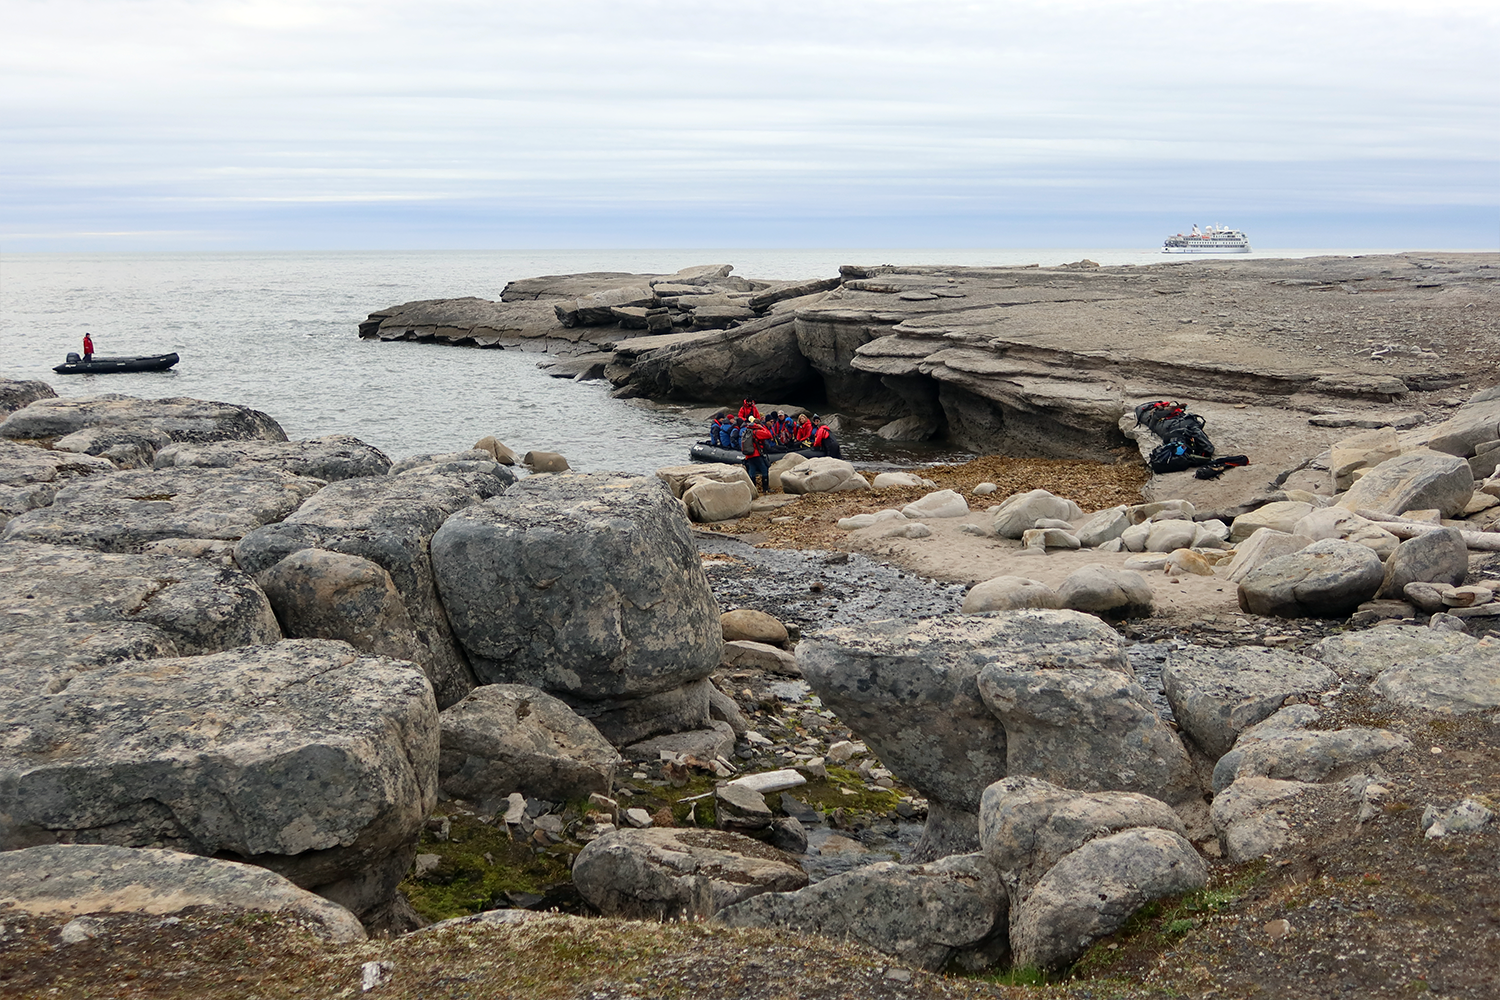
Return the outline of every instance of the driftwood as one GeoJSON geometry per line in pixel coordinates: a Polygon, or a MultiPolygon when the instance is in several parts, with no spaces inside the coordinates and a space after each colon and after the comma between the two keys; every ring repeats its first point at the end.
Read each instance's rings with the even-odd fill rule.
{"type": "MultiPolygon", "coordinates": [[[[1443,529],[1444,525],[1412,520],[1368,509],[1356,509],[1354,513],[1368,520],[1377,522],[1386,530],[1403,539],[1408,539],[1427,532],[1443,529]]],[[[1500,532],[1483,532],[1458,529],[1467,547],[1479,551],[1500,551],[1500,532]]]]}

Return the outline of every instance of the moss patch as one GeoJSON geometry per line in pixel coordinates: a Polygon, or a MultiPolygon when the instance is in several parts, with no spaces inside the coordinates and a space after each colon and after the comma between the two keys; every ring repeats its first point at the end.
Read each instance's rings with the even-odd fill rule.
{"type": "Polygon", "coordinates": [[[578,847],[561,844],[545,849],[510,837],[503,826],[490,826],[471,814],[450,815],[449,839],[440,841],[432,831],[424,831],[418,853],[436,855],[441,859],[437,867],[418,877],[410,876],[400,885],[418,913],[431,921],[441,920],[509,905],[505,892],[545,895],[550,888],[570,882],[572,859],[578,847]]]}

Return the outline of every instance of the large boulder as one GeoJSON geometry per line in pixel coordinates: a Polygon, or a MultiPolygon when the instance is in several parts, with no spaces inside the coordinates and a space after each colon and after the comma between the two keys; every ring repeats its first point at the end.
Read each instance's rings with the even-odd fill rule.
{"type": "Polygon", "coordinates": [[[1228,540],[1233,543],[1247,539],[1259,529],[1266,528],[1289,534],[1294,533],[1295,525],[1314,510],[1313,504],[1288,500],[1269,503],[1234,518],[1228,540]]]}
{"type": "Polygon", "coordinates": [[[235,560],[245,571],[259,575],[296,551],[317,548],[364,558],[386,570],[401,596],[426,654],[420,661],[433,684],[440,708],[455,703],[473,688],[473,676],[455,641],[433,577],[429,545],[433,534],[453,512],[478,503],[505,488],[494,476],[474,473],[409,473],[403,475],[352,479],[330,484],[284,521],[252,531],[235,546],[235,560]]]}
{"type": "Polygon", "coordinates": [[[565,703],[536,688],[523,685],[495,684],[478,686],[465,699],[441,712],[440,786],[446,795],[486,804],[498,803],[514,792],[551,801],[585,799],[592,793],[610,794],[620,755],[595,727],[572,711],[565,703]]]}
{"type": "Polygon", "coordinates": [[[1338,685],[1337,676],[1324,665],[1295,653],[1254,647],[1222,649],[1192,646],[1170,651],[1161,670],[1163,688],[1178,724],[1200,749],[1217,759],[1231,750],[1240,733],[1273,715],[1291,695],[1305,696],[1320,693],[1338,685]]]}
{"type": "Polygon", "coordinates": [[[0,421],[0,437],[51,441],[56,449],[120,459],[132,467],[149,466],[157,450],[171,443],[199,443],[236,440],[286,441],[285,431],[267,414],[242,406],[180,397],[150,400],[114,394],[93,397],[40,399],[0,421]]]}
{"type": "Polygon", "coordinates": [[[72,661],[81,667],[122,656],[191,655],[277,641],[283,638],[267,598],[244,572],[195,560],[153,555],[111,554],[71,547],[12,542],[0,545],[0,613],[7,627],[6,661],[53,669],[72,661]],[[9,660],[23,650],[31,650],[31,659],[9,660]]]}
{"type": "Polygon", "coordinates": [[[937,972],[953,964],[974,971],[1004,962],[1008,954],[1007,927],[1007,897],[997,872],[980,854],[955,855],[920,866],[878,861],[831,877],[795,892],[765,893],[727,907],[718,913],[716,921],[734,927],[774,927],[841,940],[852,939],[913,966],[937,972]]]}
{"type": "Polygon", "coordinates": [[[1334,730],[1313,729],[1320,714],[1309,705],[1290,705],[1242,733],[1231,750],[1218,760],[1213,773],[1213,787],[1216,794],[1240,778],[1249,776],[1312,782],[1341,778],[1394,750],[1410,748],[1411,744],[1406,738],[1386,730],[1364,727],[1350,727],[1334,730]]]}
{"type": "Polygon", "coordinates": [[[682,498],[688,489],[701,482],[712,482],[724,484],[742,484],[753,491],[753,484],[743,464],[739,463],[695,463],[689,465],[658,468],[655,475],[666,483],[675,497],[682,498]]]}
{"type": "Polygon", "coordinates": [[[269,468],[247,466],[222,469],[198,468],[119,472],[82,478],[59,491],[50,506],[12,519],[0,534],[0,539],[83,546],[109,552],[139,552],[152,543],[166,539],[208,539],[233,542],[262,525],[283,520],[324,485],[319,481],[269,468]]]}
{"type": "Polygon", "coordinates": [[[7,704],[7,736],[0,748],[0,851],[83,839],[129,847],[163,844],[193,854],[237,858],[262,865],[361,914],[389,902],[411,859],[417,836],[437,794],[438,718],[429,683],[411,664],[358,655],[348,644],[316,640],[292,640],[205,656],[112,664],[77,676],[61,692],[26,691],[7,704]]]}
{"type": "Polygon", "coordinates": [[[776,645],[784,644],[790,639],[786,626],[769,614],[750,608],[736,608],[720,615],[720,626],[725,641],[746,641],[776,645]]]}
{"type": "Polygon", "coordinates": [[[1341,539],[1324,539],[1310,544],[1296,552],[1270,560],[1244,576],[1237,587],[1240,610],[1253,614],[1284,617],[1344,617],[1377,594],[1384,577],[1384,568],[1377,553],[1362,545],[1341,539]]]}
{"type": "Polygon", "coordinates": [[[1129,829],[1145,827],[1165,829],[1186,836],[1187,831],[1179,817],[1165,802],[1143,794],[1117,791],[1083,792],[1068,789],[1035,777],[1011,776],[991,785],[983,792],[980,815],[980,839],[985,855],[1015,891],[1017,903],[1058,861],[1092,839],[1129,829]]]}
{"type": "Polygon", "coordinates": [[[481,681],[531,684],[563,698],[619,746],[665,731],[701,727],[707,723],[707,691],[699,682],[719,666],[722,643],[719,612],[681,507],[661,479],[607,474],[561,474],[525,479],[502,496],[454,515],[432,538],[432,560],[448,616],[481,681]],[[694,719],[663,710],[684,697],[680,711],[693,713],[694,719]],[[656,699],[649,713],[641,699],[656,699]]]}
{"type": "Polygon", "coordinates": [[[380,450],[350,435],[337,434],[310,440],[294,441],[240,441],[172,444],[156,452],[152,463],[155,468],[190,467],[224,468],[241,465],[264,465],[297,475],[320,479],[329,482],[364,476],[387,474],[391,467],[391,460],[380,450]]]}
{"type": "Polygon", "coordinates": [[[218,911],[232,916],[258,912],[293,917],[320,937],[339,944],[365,940],[366,930],[349,910],[301,888],[276,873],[257,866],[167,850],[91,844],[53,844],[0,853],[0,907],[7,911],[66,918],[87,914],[109,915],[128,914],[171,916],[189,909],[218,911]]]}
{"type": "Polygon", "coordinates": [[[1479,641],[1463,633],[1406,625],[1387,625],[1378,628],[1340,633],[1323,639],[1309,649],[1309,653],[1343,677],[1351,679],[1372,680],[1389,668],[1405,664],[1415,664],[1452,655],[1461,658],[1468,657],[1479,641]]]}
{"type": "Polygon", "coordinates": [[[1087,628],[1076,621],[1065,635],[1053,636],[1048,623],[1026,618],[1014,622],[1010,615],[947,615],[911,623],[896,621],[826,629],[798,644],[797,661],[805,679],[824,704],[838,715],[901,780],[917,788],[930,800],[928,825],[914,859],[924,860],[977,849],[977,811],[982,788],[1006,774],[1006,740],[1003,726],[979,697],[978,673],[991,659],[1020,650],[1036,654],[1052,639],[1087,634],[1087,628]]]}
{"type": "Polygon", "coordinates": [[[1082,518],[1082,510],[1076,503],[1065,498],[1058,497],[1043,489],[1034,489],[1029,492],[1013,495],[1001,503],[993,514],[993,530],[998,537],[1020,539],[1026,531],[1038,526],[1037,522],[1043,520],[1056,520],[1073,521],[1082,518]]]}
{"type": "Polygon", "coordinates": [[[818,457],[797,465],[780,473],[780,487],[787,494],[804,494],[822,492],[867,490],[871,488],[869,481],[859,474],[851,463],[830,457],[818,457]]]}
{"type": "Polygon", "coordinates": [[[1150,617],[1154,608],[1154,596],[1151,586],[1141,574],[1132,570],[1120,569],[1099,564],[1090,564],[1072,572],[1057,589],[1058,606],[1110,618],[1150,617]]]}
{"type": "Polygon", "coordinates": [[[1380,592],[1380,596],[1403,599],[1407,584],[1415,582],[1440,583],[1456,586],[1462,585],[1469,571],[1469,550],[1461,532],[1453,527],[1424,532],[1399,543],[1386,561],[1380,592]]]}
{"type": "Polygon", "coordinates": [[[1124,532],[1132,523],[1128,508],[1122,505],[1099,511],[1091,516],[1075,533],[1082,546],[1092,548],[1121,537],[1124,532]]]}
{"type": "Polygon", "coordinates": [[[1098,630],[1084,641],[1056,641],[1051,649],[1022,661],[1012,655],[984,666],[979,677],[980,696],[1001,721],[1007,737],[1006,771],[1013,776],[1032,776],[1080,791],[1116,790],[1141,792],[1193,813],[1201,813],[1203,797],[1190,758],[1176,733],[1161,719],[1145,690],[1136,681],[1114,630],[1098,622],[1098,630]]]}
{"type": "Polygon", "coordinates": [[[969,508],[962,495],[953,490],[940,490],[928,494],[902,508],[902,514],[911,519],[961,517],[969,514],[969,508]]]}
{"type": "Polygon", "coordinates": [[[1332,826],[1355,819],[1367,803],[1365,795],[1370,779],[1356,775],[1342,782],[1322,784],[1253,776],[1241,777],[1216,795],[1210,813],[1224,859],[1235,865],[1269,856],[1274,857],[1290,852],[1310,839],[1321,839],[1332,826]]]}
{"type": "Polygon", "coordinates": [[[118,471],[115,464],[104,458],[59,451],[0,439],[0,528],[13,517],[51,504],[59,490],[78,477],[118,471]]]}
{"type": "Polygon", "coordinates": [[[1304,536],[1314,540],[1329,538],[1340,538],[1366,546],[1376,553],[1383,560],[1388,559],[1400,543],[1399,539],[1380,525],[1344,508],[1335,506],[1326,508],[1317,508],[1297,522],[1293,529],[1294,536],[1304,536]]]}
{"type": "Polygon", "coordinates": [[[40,399],[56,398],[56,393],[49,384],[36,380],[16,380],[0,378],[0,420],[40,399]]]}
{"type": "Polygon", "coordinates": [[[1207,867],[1191,843],[1176,831],[1144,826],[1090,840],[1058,861],[1011,911],[1011,945],[1015,965],[1057,968],[1073,962],[1096,940],[1119,929],[1131,915],[1153,899],[1200,889],[1207,883],[1207,867]]]}
{"type": "Polygon", "coordinates": [[[1451,652],[1398,663],[1382,671],[1373,684],[1374,692],[1404,708],[1417,711],[1455,715],[1487,712],[1500,707],[1500,642],[1491,635],[1451,652]]]}
{"type": "Polygon", "coordinates": [[[730,905],[762,893],[795,891],[808,885],[808,877],[788,855],[748,836],[719,830],[654,828],[616,830],[592,841],[575,857],[572,880],[581,895],[604,915],[655,920],[710,917],[730,905]]]}
{"type": "Polygon", "coordinates": [[[1461,458],[1425,449],[1420,449],[1384,461],[1365,474],[1336,502],[1349,510],[1369,509],[1396,516],[1410,510],[1438,509],[1445,518],[1459,517],[1473,495],[1474,481],[1470,465],[1461,458]]]}
{"type": "Polygon", "coordinates": [[[965,595],[961,609],[966,614],[1016,610],[1027,608],[1056,609],[1062,607],[1057,592],[1044,583],[1026,578],[1008,575],[993,578],[974,585],[965,595]]]}
{"type": "Polygon", "coordinates": [[[739,518],[750,513],[756,494],[753,487],[742,482],[726,483],[705,480],[696,482],[686,490],[682,497],[691,519],[696,522],[709,523],[739,518]]]}
{"type": "Polygon", "coordinates": [[[1225,568],[1228,581],[1237,584],[1251,572],[1273,559],[1299,551],[1314,541],[1310,537],[1291,534],[1269,527],[1258,527],[1248,538],[1236,543],[1233,556],[1225,568]]]}
{"type": "Polygon", "coordinates": [[[346,641],[362,652],[415,662],[430,674],[430,652],[419,637],[407,608],[389,573],[375,562],[359,557],[322,549],[299,549],[259,575],[257,580],[271,604],[284,634],[289,638],[320,638],[346,641]]]}
{"type": "Polygon", "coordinates": [[[1478,444],[1500,438],[1500,386],[1491,386],[1474,394],[1447,419],[1430,430],[1428,446],[1432,450],[1463,458],[1473,455],[1478,444]]]}

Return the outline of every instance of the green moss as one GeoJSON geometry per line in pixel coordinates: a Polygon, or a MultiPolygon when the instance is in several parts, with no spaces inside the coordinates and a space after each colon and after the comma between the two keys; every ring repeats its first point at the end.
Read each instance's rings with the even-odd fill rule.
{"type": "Polygon", "coordinates": [[[871,791],[856,771],[830,765],[826,770],[828,778],[810,780],[808,784],[797,788],[793,794],[809,804],[827,811],[839,808],[875,813],[883,815],[896,807],[901,797],[900,793],[894,790],[871,791]]]}
{"type": "Polygon", "coordinates": [[[423,832],[418,853],[437,855],[441,860],[438,867],[419,878],[409,877],[400,885],[418,913],[432,921],[471,914],[506,903],[505,892],[520,892],[544,895],[549,888],[569,881],[574,849],[564,844],[541,850],[527,842],[512,839],[503,826],[491,827],[472,815],[451,816],[449,840],[437,840],[431,832],[423,832]]]}

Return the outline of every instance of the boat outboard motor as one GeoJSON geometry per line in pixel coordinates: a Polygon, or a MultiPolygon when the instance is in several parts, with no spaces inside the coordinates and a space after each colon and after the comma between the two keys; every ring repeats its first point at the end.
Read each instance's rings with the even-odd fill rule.
{"type": "Polygon", "coordinates": [[[65,359],[67,363],[77,363],[81,361],[80,355],[75,352],[68,352],[65,359]]]}

